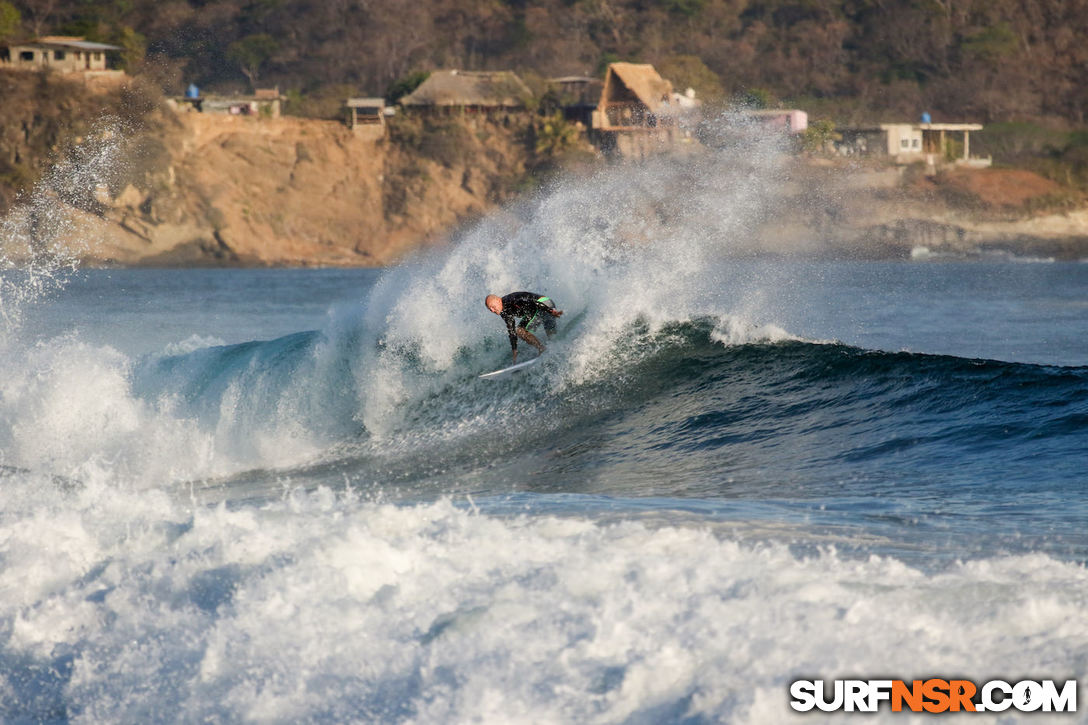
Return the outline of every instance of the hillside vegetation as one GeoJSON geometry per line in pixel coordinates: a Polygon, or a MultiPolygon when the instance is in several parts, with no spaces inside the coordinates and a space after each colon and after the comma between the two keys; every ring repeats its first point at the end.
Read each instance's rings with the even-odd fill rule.
{"type": "MultiPolygon", "coordinates": [[[[100,92],[52,73],[0,72],[0,216],[43,178],[36,195],[60,198],[80,220],[80,234],[100,242],[87,261],[128,264],[385,264],[416,246],[448,238],[460,226],[546,181],[548,173],[600,163],[584,139],[554,114],[556,93],[545,91],[548,76],[598,74],[614,59],[651,62],[679,88],[694,87],[713,117],[716,103],[795,104],[833,133],[833,124],[915,119],[925,109],[938,121],[984,121],[987,129],[972,137],[972,153],[993,156],[994,170],[946,174],[855,195],[820,178],[823,197],[800,200],[793,238],[776,229],[772,237],[794,246],[803,242],[847,244],[847,254],[906,254],[918,243],[933,249],[997,240],[1035,239],[1037,253],[1078,259],[1088,245],[1083,207],[1088,187],[1088,43],[1088,0],[424,0],[412,4],[367,0],[0,0],[0,40],[46,34],[80,35],[122,46],[118,61],[133,75],[121,85],[100,92]],[[382,136],[355,135],[335,119],[347,95],[400,95],[439,67],[515,69],[537,95],[511,124],[397,115],[382,136]],[[230,92],[277,85],[288,96],[287,113],[309,119],[238,119],[169,112],[161,94],[177,94],[191,81],[208,91],[230,92]],[[118,132],[127,142],[101,184],[77,184],[45,171],[79,152],[81,142],[118,132]]],[[[852,164],[803,155],[796,158],[797,174],[852,164]]]]}
{"type": "Polygon", "coordinates": [[[532,77],[597,73],[611,60],[652,62],[679,86],[692,86],[708,99],[755,94],[826,106],[826,116],[849,121],[893,111],[913,118],[928,109],[937,121],[970,118],[985,122],[1054,119],[1083,125],[1088,103],[1088,0],[421,0],[417,2],[378,2],[374,0],[0,0],[0,19],[6,6],[19,12],[17,21],[0,22],[0,34],[74,33],[123,45],[125,63],[133,68],[145,61],[178,92],[188,82],[215,88],[277,85],[301,98],[334,86],[380,95],[410,73],[444,67],[476,69],[511,68],[532,77]]]}

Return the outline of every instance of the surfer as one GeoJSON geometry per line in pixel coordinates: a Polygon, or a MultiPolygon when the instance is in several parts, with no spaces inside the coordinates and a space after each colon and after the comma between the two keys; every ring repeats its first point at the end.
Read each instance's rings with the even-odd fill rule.
{"type": "Polygon", "coordinates": [[[485,299],[485,304],[490,311],[500,316],[506,324],[515,364],[517,360],[517,340],[520,338],[536,348],[539,354],[544,352],[546,348],[529,330],[537,324],[542,322],[546,333],[549,338],[553,335],[556,329],[555,319],[563,314],[562,310],[557,310],[554,302],[548,297],[525,291],[519,291],[500,297],[491,293],[485,299]],[[520,323],[516,323],[515,318],[522,318],[520,323]]]}

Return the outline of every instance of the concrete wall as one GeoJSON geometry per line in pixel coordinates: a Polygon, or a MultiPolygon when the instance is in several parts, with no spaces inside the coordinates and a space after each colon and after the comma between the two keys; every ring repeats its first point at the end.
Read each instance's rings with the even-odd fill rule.
{"type": "Polygon", "coordinates": [[[882,124],[881,128],[886,132],[887,154],[901,160],[914,156],[920,156],[923,152],[922,131],[913,124],[882,124]]]}

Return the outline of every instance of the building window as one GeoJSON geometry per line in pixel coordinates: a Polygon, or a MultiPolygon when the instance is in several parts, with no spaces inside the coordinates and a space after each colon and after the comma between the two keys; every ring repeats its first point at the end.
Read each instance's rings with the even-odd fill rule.
{"type": "Polygon", "coordinates": [[[905,149],[909,148],[909,140],[907,139],[901,139],[900,143],[900,147],[905,149]]]}
{"type": "Polygon", "coordinates": [[[101,60],[102,56],[103,55],[99,52],[95,52],[93,58],[96,62],[97,61],[101,60]]]}
{"type": "Polygon", "coordinates": [[[65,60],[66,56],[65,51],[54,51],[54,59],[58,61],[65,60]]]}
{"type": "Polygon", "coordinates": [[[916,149],[920,147],[920,139],[916,138],[912,140],[912,147],[916,149]]]}
{"type": "Polygon", "coordinates": [[[35,59],[35,55],[33,51],[21,51],[19,55],[20,61],[27,62],[33,62],[35,59]]]}

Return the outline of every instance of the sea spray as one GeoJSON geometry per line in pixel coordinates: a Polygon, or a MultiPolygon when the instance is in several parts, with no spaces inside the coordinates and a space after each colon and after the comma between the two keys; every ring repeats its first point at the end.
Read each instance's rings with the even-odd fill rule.
{"type": "Polygon", "coordinates": [[[0,221],[0,339],[12,334],[20,323],[23,309],[37,300],[64,286],[77,267],[82,256],[97,241],[86,236],[87,226],[78,222],[79,213],[96,213],[101,207],[100,195],[108,193],[111,181],[115,180],[123,147],[122,125],[116,120],[99,121],[82,142],[72,147],[66,157],[56,163],[30,191],[18,198],[14,209],[0,221]]]}
{"type": "MultiPolygon", "coordinates": [[[[103,193],[113,177],[122,144],[118,123],[104,121],[16,202],[15,208],[0,221],[0,365],[5,371],[0,383],[0,466],[25,465],[53,470],[62,449],[49,444],[59,436],[67,447],[75,446],[75,458],[82,464],[101,455],[94,438],[85,436],[95,426],[125,428],[127,417],[100,413],[117,403],[116,377],[94,378],[94,373],[83,368],[79,377],[65,379],[57,388],[42,382],[74,361],[63,353],[48,352],[25,345],[18,339],[25,309],[65,286],[77,269],[81,254],[94,241],[80,235],[81,226],[76,222],[77,215],[95,209],[98,194],[103,193]],[[105,395],[90,415],[84,418],[64,388],[88,401],[96,385],[104,386],[96,391],[105,395]],[[75,381],[81,378],[94,384],[89,388],[75,381]]],[[[116,369],[117,361],[105,361],[105,366],[116,369]]]]}
{"type": "MultiPolygon", "coordinates": [[[[465,372],[463,351],[482,349],[497,338],[494,318],[481,312],[483,295],[527,289],[550,295],[566,312],[565,325],[578,325],[563,344],[561,370],[549,377],[552,388],[614,372],[610,352],[639,320],[657,325],[707,314],[729,315],[729,310],[707,305],[719,286],[712,262],[723,255],[757,250],[754,229],[775,207],[782,184],[784,157],[781,137],[771,134],[751,134],[716,152],[660,157],[609,167],[585,179],[568,181],[547,191],[518,227],[484,222],[452,248],[390,270],[366,302],[364,333],[382,344],[362,348],[371,351],[357,368],[361,394],[359,417],[374,435],[397,429],[397,416],[412,395],[442,389],[465,372]]],[[[503,357],[491,352],[492,366],[503,357]]]]}

